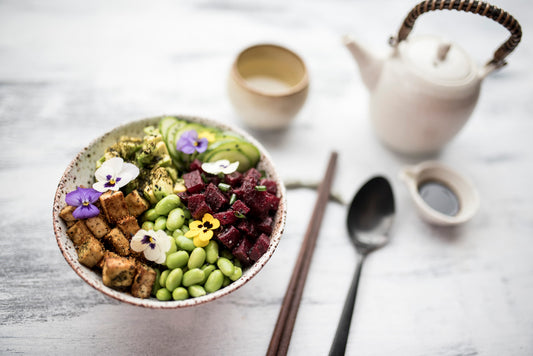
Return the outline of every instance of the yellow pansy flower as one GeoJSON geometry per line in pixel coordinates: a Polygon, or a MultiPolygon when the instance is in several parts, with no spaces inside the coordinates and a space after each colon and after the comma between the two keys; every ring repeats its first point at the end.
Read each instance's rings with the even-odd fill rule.
{"type": "Polygon", "coordinates": [[[210,214],[207,213],[203,215],[202,221],[196,220],[189,224],[189,231],[184,235],[189,238],[193,238],[193,242],[196,247],[204,247],[208,244],[214,233],[213,231],[220,227],[220,223],[218,219],[215,218],[210,214]]]}
{"type": "Polygon", "coordinates": [[[202,131],[198,133],[198,137],[199,139],[204,138],[206,138],[209,143],[211,143],[215,141],[216,139],[215,134],[211,132],[207,131],[202,131]]]}

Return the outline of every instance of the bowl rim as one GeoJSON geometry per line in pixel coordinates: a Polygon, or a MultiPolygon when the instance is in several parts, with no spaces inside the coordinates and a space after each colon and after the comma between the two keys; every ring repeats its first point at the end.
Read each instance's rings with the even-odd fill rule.
{"type": "Polygon", "coordinates": [[[59,248],[63,256],[72,269],[90,286],[109,297],[133,305],[155,309],[174,309],[190,307],[206,303],[217,299],[233,292],[241,287],[254,277],[261,270],[271,257],[278,245],[285,228],[286,220],[286,189],[267,150],[252,136],[240,128],[199,116],[189,115],[178,115],[173,114],[149,117],[126,122],[115,127],[94,139],[77,153],[66,168],[59,181],[54,197],[52,213],[54,234],[59,248]],[[62,238],[66,238],[67,244],[70,240],[66,235],[66,225],[58,215],[64,205],[64,186],[67,182],[66,179],[86,152],[107,136],[125,130],[132,125],[140,125],[147,126],[157,124],[159,120],[168,116],[176,117],[187,121],[211,126],[221,129],[231,131],[240,135],[257,147],[261,155],[259,162],[266,164],[269,168],[269,178],[275,180],[277,184],[280,203],[274,219],[273,231],[270,236],[270,243],[266,252],[252,265],[245,270],[239,279],[213,293],[209,293],[204,296],[191,298],[179,301],[161,301],[152,297],[144,299],[135,297],[128,293],[113,289],[104,285],[100,281],[96,280],[90,275],[97,273],[92,270],[80,264],[78,260],[70,255],[67,247],[63,243],[62,238]]]}

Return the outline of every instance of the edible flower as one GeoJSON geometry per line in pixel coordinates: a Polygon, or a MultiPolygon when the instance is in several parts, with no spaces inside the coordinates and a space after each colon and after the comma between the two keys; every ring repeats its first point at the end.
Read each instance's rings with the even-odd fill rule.
{"type": "Polygon", "coordinates": [[[176,145],[177,150],[182,152],[186,154],[192,154],[196,152],[200,153],[204,152],[207,148],[208,144],[208,139],[204,137],[200,138],[195,130],[190,130],[183,133],[179,139],[176,145]]]}
{"type": "Polygon", "coordinates": [[[198,137],[201,139],[202,138],[206,138],[209,144],[215,141],[216,139],[215,134],[211,132],[207,131],[202,131],[198,133],[198,137]]]}
{"type": "Polygon", "coordinates": [[[96,170],[95,175],[97,182],[93,184],[93,188],[98,191],[103,193],[109,190],[117,191],[134,179],[139,175],[139,168],[133,164],[124,162],[122,158],[118,157],[114,157],[103,162],[102,166],[96,170]]]}
{"type": "Polygon", "coordinates": [[[170,237],[162,230],[157,231],[140,229],[132,238],[130,244],[132,250],[138,252],[143,252],[145,257],[149,260],[159,264],[165,263],[166,258],[166,252],[170,250],[171,244],[170,237]]]}
{"type": "Polygon", "coordinates": [[[65,200],[68,205],[77,207],[72,214],[74,218],[79,219],[84,219],[93,217],[98,215],[100,211],[94,204],[98,199],[102,193],[99,192],[91,188],[83,188],[79,187],[74,191],[70,192],[65,195],[65,200]]]}
{"type": "Polygon", "coordinates": [[[213,235],[213,231],[220,227],[220,223],[218,219],[214,218],[211,214],[205,213],[201,221],[195,220],[188,225],[190,230],[184,235],[189,238],[193,238],[193,242],[196,247],[206,247],[213,235]]]}
{"type": "Polygon", "coordinates": [[[233,162],[231,164],[229,160],[224,159],[214,162],[206,162],[202,163],[202,170],[208,173],[212,174],[217,175],[221,173],[226,174],[230,174],[236,171],[239,165],[239,161],[233,162]]]}

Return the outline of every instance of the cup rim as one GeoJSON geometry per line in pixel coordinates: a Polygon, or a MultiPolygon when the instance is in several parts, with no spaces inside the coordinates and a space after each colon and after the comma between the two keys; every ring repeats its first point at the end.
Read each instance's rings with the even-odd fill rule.
{"type": "Polygon", "coordinates": [[[307,66],[301,57],[293,51],[281,45],[270,43],[259,43],[245,48],[239,52],[233,63],[231,73],[233,78],[244,88],[252,93],[267,97],[286,97],[294,95],[306,89],[309,84],[309,78],[307,66]],[[299,61],[303,69],[303,74],[299,82],[292,86],[284,92],[276,93],[270,93],[259,90],[249,85],[247,81],[242,77],[238,69],[238,63],[244,54],[259,47],[268,47],[277,49],[282,51],[288,53],[299,61]]]}

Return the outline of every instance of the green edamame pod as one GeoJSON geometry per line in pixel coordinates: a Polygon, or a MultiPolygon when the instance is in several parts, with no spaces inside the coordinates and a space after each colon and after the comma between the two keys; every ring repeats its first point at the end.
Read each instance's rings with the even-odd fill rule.
{"type": "Polygon", "coordinates": [[[167,269],[162,272],[161,273],[159,279],[159,284],[161,287],[165,287],[166,278],[170,272],[171,271],[167,269]]]}
{"type": "Polygon", "coordinates": [[[222,272],[220,270],[216,270],[211,273],[207,279],[207,280],[204,285],[204,288],[207,293],[211,293],[216,291],[221,288],[224,280],[224,276],[222,272]]]}
{"type": "Polygon", "coordinates": [[[180,268],[186,266],[189,258],[189,254],[185,251],[184,250],[180,250],[175,252],[168,255],[166,259],[166,264],[169,269],[180,268]]]}
{"type": "Polygon", "coordinates": [[[180,198],[175,194],[171,194],[166,196],[159,201],[154,208],[155,212],[160,215],[166,215],[172,210],[180,206],[181,202],[180,198]]]}
{"type": "Polygon", "coordinates": [[[165,288],[160,288],[156,293],[156,297],[158,300],[165,301],[171,300],[172,298],[171,294],[169,290],[165,288]]]}
{"type": "Polygon", "coordinates": [[[235,267],[234,269],[234,273],[231,275],[229,277],[231,281],[235,281],[241,277],[242,275],[242,268],[240,267],[235,267]]]}
{"type": "Polygon", "coordinates": [[[217,242],[214,240],[210,240],[208,244],[205,248],[206,254],[206,259],[208,263],[213,264],[216,262],[219,256],[219,250],[217,242]]]}
{"type": "Polygon", "coordinates": [[[145,230],[154,230],[154,223],[151,221],[146,221],[142,224],[141,228],[145,230]]]}
{"type": "Polygon", "coordinates": [[[204,278],[204,273],[201,269],[197,268],[193,268],[195,269],[190,269],[186,272],[184,274],[182,280],[182,284],[184,287],[188,287],[202,282],[204,278]]]}
{"type": "Polygon", "coordinates": [[[196,247],[193,242],[193,240],[183,235],[178,235],[175,239],[176,244],[177,244],[180,249],[185,250],[190,252],[194,250],[196,247]]]}
{"type": "Polygon", "coordinates": [[[154,231],[163,230],[166,228],[166,224],[167,218],[164,216],[160,216],[155,220],[154,225],[154,231]]]}
{"type": "Polygon", "coordinates": [[[169,230],[173,231],[177,229],[182,227],[185,221],[185,217],[183,209],[179,208],[175,208],[169,212],[166,225],[169,230]]]}
{"type": "Polygon", "coordinates": [[[234,266],[232,262],[228,259],[224,257],[220,257],[217,261],[217,265],[218,267],[225,276],[230,277],[234,272],[235,267],[234,266]]]}
{"type": "Polygon", "coordinates": [[[183,287],[177,287],[172,293],[172,298],[175,300],[184,300],[188,298],[189,296],[188,290],[183,287]]]}
{"type": "Polygon", "coordinates": [[[181,268],[174,268],[168,275],[166,279],[166,281],[165,288],[172,292],[178,287],[180,286],[182,280],[183,274],[183,272],[181,268]]]}
{"type": "Polygon", "coordinates": [[[198,297],[203,296],[207,294],[205,290],[202,286],[198,285],[191,285],[193,286],[189,286],[188,291],[190,296],[193,297],[198,297]]]}
{"type": "Polygon", "coordinates": [[[154,221],[161,215],[156,213],[154,208],[150,208],[152,209],[148,209],[143,215],[143,220],[146,221],[154,221]]]}
{"type": "Polygon", "coordinates": [[[196,247],[191,253],[187,265],[189,269],[200,268],[204,263],[206,259],[206,251],[201,247],[196,247]]]}

